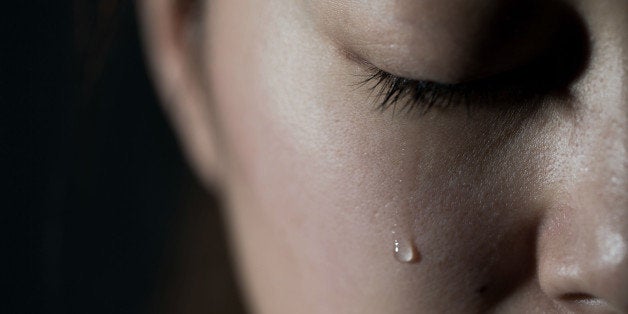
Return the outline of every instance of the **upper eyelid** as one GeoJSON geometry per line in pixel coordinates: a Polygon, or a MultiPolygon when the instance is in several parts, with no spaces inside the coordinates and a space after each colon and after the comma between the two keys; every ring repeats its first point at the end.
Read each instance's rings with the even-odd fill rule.
{"type": "MultiPolygon", "coordinates": [[[[401,76],[391,73],[376,66],[372,63],[357,54],[346,49],[339,48],[341,54],[347,59],[356,64],[361,68],[370,73],[370,75],[384,74],[388,76],[414,83],[418,84],[422,83],[437,86],[444,88],[452,88],[461,87],[469,84],[466,83],[452,84],[440,83],[435,81],[425,80],[420,80],[401,76]]],[[[369,80],[368,76],[364,81],[360,82],[360,84],[365,83],[369,80]]]]}
{"type": "Polygon", "coordinates": [[[341,46],[336,46],[341,56],[358,66],[361,73],[369,73],[365,76],[361,76],[359,81],[353,86],[362,87],[371,84],[369,97],[375,101],[378,108],[382,111],[404,99],[403,107],[409,110],[420,107],[423,113],[434,107],[449,107],[453,105],[464,104],[468,107],[472,104],[487,107],[503,106],[511,103],[524,102],[529,103],[536,102],[541,97],[547,96],[548,92],[543,90],[538,90],[527,82],[521,81],[516,69],[511,72],[506,72],[491,76],[459,83],[442,83],[435,81],[409,78],[391,73],[376,66],[365,58],[356,53],[341,46]],[[400,83],[404,86],[391,86],[390,82],[400,83]]]}
{"type": "Polygon", "coordinates": [[[378,68],[366,62],[362,64],[370,74],[356,85],[368,87],[371,91],[369,97],[373,99],[377,109],[382,112],[392,107],[394,111],[403,111],[409,113],[418,109],[421,116],[436,107],[443,109],[462,105],[469,109],[477,106],[489,108],[511,110],[523,107],[536,108],[544,97],[549,96],[545,91],[526,90],[509,82],[498,82],[493,78],[465,83],[449,84],[423,80],[417,80],[400,77],[378,68]],[[397,104],[401,104],[401,109],[397,108],[397,104]]]}

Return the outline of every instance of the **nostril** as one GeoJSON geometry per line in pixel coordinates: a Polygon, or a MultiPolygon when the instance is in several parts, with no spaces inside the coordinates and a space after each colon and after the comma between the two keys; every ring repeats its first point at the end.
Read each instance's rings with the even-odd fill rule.
{"type": "Polygon", "coordinates": [[[567,293],[558,298],[560,302],[567,310],[579,313],[618,313],[618,311],[614,308],[606,301],[593,295],[586,293],[567,293]]]}
{"type": "Polygon", "coordinates": [[[606,302],[592,295],[585,293],[568,293],[561,296],[560,300],[564,302],[573,304],[577,305],[588,306],[595,306],[597,307],[606,305],[606,302]]]}

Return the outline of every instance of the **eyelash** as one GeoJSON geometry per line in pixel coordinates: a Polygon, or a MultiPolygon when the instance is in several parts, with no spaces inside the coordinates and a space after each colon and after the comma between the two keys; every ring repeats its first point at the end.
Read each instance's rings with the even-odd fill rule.
{"type": "Polygon", "coordinates": [[[435,108],[445,109],[460,106],[466,106],[468,110],[477,107],[499,107],[504,104],[523,102],[530,104],[543,95],[537,90],[526,87],[506,76],[490,78],[461,84],[445,84],[428,81],[414,80],[396,76],[372,66],[368,69],[373,73],[358,84],[362,86],[368,86],[371,93],[375,100],[376,109],[383,112],[392,107],[393,113],[400,112],[410,113],[417,112],[422,115],[435,108]]]}

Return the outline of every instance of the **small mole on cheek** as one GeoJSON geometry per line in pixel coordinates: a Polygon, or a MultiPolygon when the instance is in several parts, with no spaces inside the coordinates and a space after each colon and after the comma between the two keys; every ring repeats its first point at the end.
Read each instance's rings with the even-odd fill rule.
{"type": "Polygon", "coordinates": [[[485,284],[483,285],[476,290],[476,293],[480,294],[484,294],[488,290],[489,286],[488,284],[485,284]]]}

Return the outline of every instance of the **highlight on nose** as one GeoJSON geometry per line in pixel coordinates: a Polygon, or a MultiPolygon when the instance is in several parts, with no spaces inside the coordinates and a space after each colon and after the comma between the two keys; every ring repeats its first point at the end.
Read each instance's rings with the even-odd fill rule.
{"type": "Polygon", "coordinates": [[[541,287],[546,294],[556,302],[559,306],[571,311],[579,312],[604,313],[628,313],[628,242],[625,234],[613,231],[612,225],[600,224],[590,232],[588,227],[591,221],[587,221],[585,226],[574,223],[565,223],[562,230],[554,230],[551,236],[544,237],[546,241],[556,241],[552,244],[546,244],[541,254],[539,264],[539,274],[541,287]]]}

